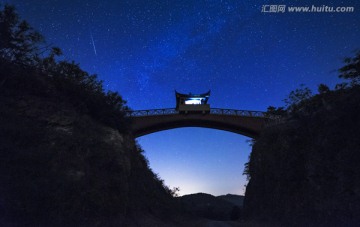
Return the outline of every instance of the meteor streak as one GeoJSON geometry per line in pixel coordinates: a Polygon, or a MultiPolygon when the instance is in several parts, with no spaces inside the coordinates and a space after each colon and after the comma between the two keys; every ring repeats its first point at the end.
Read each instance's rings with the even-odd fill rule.
{"type": "Polygon", "coordinates": [[[96,46],[95,45],[92,33],[90,33],[91,37],[91,39],[94,51],[95,55],[97,56],[96,46]]]}

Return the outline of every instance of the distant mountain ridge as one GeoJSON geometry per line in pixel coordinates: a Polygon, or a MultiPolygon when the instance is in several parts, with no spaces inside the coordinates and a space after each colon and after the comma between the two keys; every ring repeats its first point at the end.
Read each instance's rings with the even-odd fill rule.
{"type": "Polygon", "coordinates": [[[180,201],[184,210],[191,214],[195,216],[216,220],[222,221],[229,220],[236,220],[240,217],[243,200],[244,196],[227,194],[228,195],[214,196],[209,194],[203,193],[196,193],[194,194],[185,195],[179,198],[180,201]]]}
{"type": "Polygon", "coordinates": [[[219,198],[234,204],[235,205],[241,207],[243,207],[243,203],[244,199],[245,196],[233,194],[227,194],[225,195],[221,195],[216,197],[219,198]]]}

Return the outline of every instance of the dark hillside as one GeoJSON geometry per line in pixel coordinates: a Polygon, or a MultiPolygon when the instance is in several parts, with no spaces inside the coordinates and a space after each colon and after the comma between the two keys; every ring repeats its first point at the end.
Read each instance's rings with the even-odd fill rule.
{"type": "Polygon", "coordinates": [[[1,203],[0,210],[2,226],[12,224],[16,225],[65,226],[88,226],[92,224],[99,226],[110,226],[114,224],[141,222],[142,215],[148,219],[152,216],[166,221],[175,213],[176,207],[168,190],[148,168],[148,164],[131,136],[105,124],[93,117],[91,111],[86,109],[86,102],[74,102],[77,98],[70,100],[68,94],[57,88],[51,81],[34,71],[17,68],[13,72],[9,67],[5,70],[1,70],[1,79],[5,76],[11,78],[1,85],[0,94],[0,154],[1,158],[0,173],[0,179],[1,203]]]}
{"type": "Polygon", "coordinates": [[[360,116],[360,87],[355,84],[353,86],[332,91],[326,91],[294,106],[293,110],[285,120],[280,124],[268,127],[254,145],[249,164],[250,181],[247,187],[244,205],[245,210],[249,218],[265,220],[284,224],[284,226],[359,226],[360,222],[360,116]]]}
{"type": "Polygon", "coordinates": [[[243,204],[244,196],[231,194],[227,194],[225,195],[217,196],[217,198],[220,198],[233,204],[239,207],[243,207],[243,204]]]}
{"type": "Polygon", "coordinates": [[[209,219],[214,220],[222,221],[231,220],[235,220],[239,219],[240,215],[240,208],[231,202],[229,202],[221,198],[216,197],[212,195],[204,193],[197,193],[195,194],[185,195],[179,198],[180,201],[184,209],[189,213],[195,216],[209,219]]]}
{"type": "Polygon", "coordinates": [[[0,12],[0,226],[176,226],[178,210],[170,191],[150,169],[141,149],[128,131],[131,122],[125,117],[126,103],[117,92],[105,92],[102,85],[95,75],[90,75],[73,62],[57,61],[55,57],[62,53],[57,47],[47,51],[49,56],[41,57],[40,50],[44,50],[41,45],[42,37],[24,21],[21,21],[12,7],[6,5],[0,12]]]}

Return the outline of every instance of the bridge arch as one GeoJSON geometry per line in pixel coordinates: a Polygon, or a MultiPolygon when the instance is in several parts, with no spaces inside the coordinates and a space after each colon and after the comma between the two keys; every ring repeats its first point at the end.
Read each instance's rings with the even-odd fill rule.
{"type": "Polygon", "coordinates": [[[198,127],[215,129],[227,131],[247,136],[253,138],[255,138],[260,135],[262,129],[269,119],[264,112],[222,109],[211,109],[209,113],[204,114],[200,113],[194,113],[180,114],[174,109],[158,109],[156,110],[149,110],[128,112],[130,117],[131,117],[133,122],[132,127],[132,132],[135,137],[139,137],[156,132],[172,129],[186,127],[198,127]]]}

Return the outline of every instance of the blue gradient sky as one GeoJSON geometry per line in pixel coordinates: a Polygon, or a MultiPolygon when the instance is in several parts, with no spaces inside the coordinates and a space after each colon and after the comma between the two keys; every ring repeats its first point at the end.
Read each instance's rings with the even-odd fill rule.
{"type": "MultiPolygon", "coordinates": [[[[171,1],[119,0],[102,1],[60,0],[1,0],[15,5],[22,17],[27,20],[46,37],[47,42],[59,47],[63,50],[65,59],[78,61],[81,67],[89,72],[98,74],[107,89],[119,91],[132,109],[145,109],[175,107],[174,89],[186,93],[201,93],[211,89],[212,93],[209,102],[214,107],[253,110],[265,110],[269,105],[281,106],[288,93],[303,83],[315,91],[318,84],[325,83],[332,87],[338,82],[336,71],[341,65],[344,57],[353,55],[353,51],[360,48],[360,4],[359,0],[339,1],[300,1],[216,0],[200,1],[176,0],[171,1]],[[355,13],[261,13],[261,7],[266,4],[280,4],[288,6],[354,6],[355,13]]],[[[153,170],[161,176],[170,187],[180,186],[181,194],[204,192],[216,195],[231,193],[243,194],[244,190],[245,178],[242,173],[251,149],[245,136],[215,130],[196,128],[184,128],[156,133],[137,139],[143,148],[153,170]]]]}

